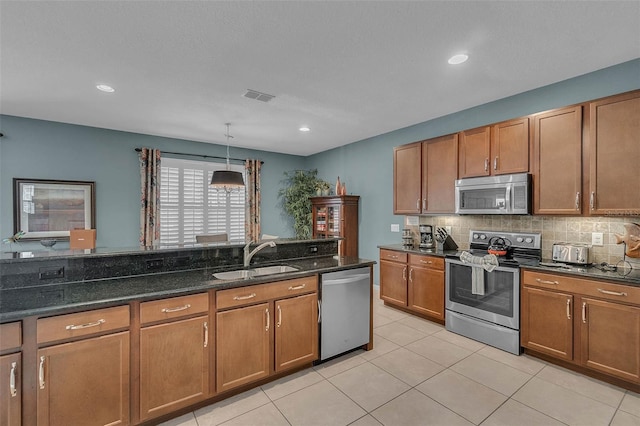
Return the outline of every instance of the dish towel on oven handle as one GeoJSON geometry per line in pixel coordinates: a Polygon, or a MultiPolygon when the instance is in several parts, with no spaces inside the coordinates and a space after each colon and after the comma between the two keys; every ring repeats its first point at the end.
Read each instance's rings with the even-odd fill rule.
{"type": "Polygon", "coordinates": [[[479,295],[485,295],[484,271],[491,272],[498,266],[498,258],[493,254],[489,254],[481,257],[473,255],[467,251],[463,251],[460,256],[460,260],[464,263],[469,263],[472,267],[472,294],[479,295]]]}

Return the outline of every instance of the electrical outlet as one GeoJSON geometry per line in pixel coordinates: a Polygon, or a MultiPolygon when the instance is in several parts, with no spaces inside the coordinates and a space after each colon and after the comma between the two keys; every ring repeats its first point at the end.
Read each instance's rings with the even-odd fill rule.
{"type": "Polygon", "coordinates": [[[159,269],[163,267],[164,261],[163,259],[151,259],[146,261],[146,265],[148,270],[155,269],[159,269]]]}
{"type": "Polygon", "coordinates": [[[39,271],[39,279],[42,280],[46,279],[63,278],[64,276],[64,267],[42,267],[39,271]]]}
{"type": "Polygon", "coordinates": [[[400,232],[399,224],[391,224],[391,232],[400,232]]]}
{"type": "Polygon", "coordinates": [[[318,251],[318,247],[316,246],[310,246],[310,253],[317,253],[318,251]]]}
{"type": "Polygon", "coordinates": [[[603,233],[599,232],[595,232],[593,233],[592,234],[592,245],[595,246],[603,246],[603,233]]]}
{"type": "Polygon", "coordinates": [[[447,234],[451,235],[452,229],[452,227],[450,226],[444,226],[443,228],[446,230],[447,234]]]}

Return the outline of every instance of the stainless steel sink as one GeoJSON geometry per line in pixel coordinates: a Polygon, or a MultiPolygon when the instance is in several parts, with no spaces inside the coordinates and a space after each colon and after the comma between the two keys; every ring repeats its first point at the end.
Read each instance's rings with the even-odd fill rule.
{"type": "Polygon", "coordinates": [[[272,266],[260,267],[247,270],[236,270],[224,272],[214,273],[213,276],[218,279],[226,280],[243,279],[248,279],[257,276],[276,274],[290,272],[294,272],[300,269],[286,265],[276,265],[272,266]]]}

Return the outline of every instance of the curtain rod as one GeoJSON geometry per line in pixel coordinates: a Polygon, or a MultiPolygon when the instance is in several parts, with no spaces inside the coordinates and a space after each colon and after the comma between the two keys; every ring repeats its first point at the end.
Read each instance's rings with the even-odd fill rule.
{"type": "MultiPolygon", "coordinates": [[[[211,158],[225,160],[226,162],[227,157],[213,156],[200,154],[182,153],[177,152],[161,151],[161,153],[171,154],[175,155],[190,156],[205,158],[211,158]]],[[[228,160],[245,162],[245,159],[235,158],[231,158],[231,156],[228,160]]],[[[135,148],[136,153],[137,152],[141,152],[141,148],[135,148]]],[[[264,161],[261,161],[261,164],[264,164],[264,161]]]]}

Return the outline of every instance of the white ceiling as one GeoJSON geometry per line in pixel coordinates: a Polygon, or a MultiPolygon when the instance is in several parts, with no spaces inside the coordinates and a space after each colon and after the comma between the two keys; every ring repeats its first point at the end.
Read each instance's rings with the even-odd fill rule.
{"type": "Polygon", "coordinates": [[[0,113],[6,114],[206,142],[225,144],[225,122],[231,122],[232,146],[302,155],[312,154],[640,57],[640,1],[394,1],[380,2],[306,1],[284,2],[234,1],[95,1],[9,2],[0,2],[0,113]],[[242,97],[248,88],[277,96],[266,104],[242,97]],[[469,60],[458,67],[447,64],[447,58],[458,52],[468,52],[469,60]],[[114,86],[117,92],[108,95],[94,89],[99,82],[114,86]],[[309,125],[311,133],[298,132],[300,125],[309,125]]]}

